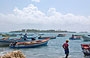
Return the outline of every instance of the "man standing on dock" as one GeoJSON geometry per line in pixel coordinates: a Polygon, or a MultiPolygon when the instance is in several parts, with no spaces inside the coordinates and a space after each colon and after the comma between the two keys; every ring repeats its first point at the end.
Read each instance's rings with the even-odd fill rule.
{"type": "Polygon", "coordinates": [[[65,58],[68,58],[69,52],[69,47],[68,49],[69,44],[68,43],[69,41],[67,39],[66,41],[62,46],[64,49],[66,55],[65,58]]]}

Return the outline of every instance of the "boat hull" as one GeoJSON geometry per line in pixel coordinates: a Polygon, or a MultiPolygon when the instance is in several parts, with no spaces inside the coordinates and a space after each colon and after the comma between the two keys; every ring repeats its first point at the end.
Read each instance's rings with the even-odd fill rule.
{"type": "Polygon", "coordinates": [[[4,40],[0,39],[0,46],[9,46],[9,44],[13,41],[5,40],[4,40]]]}
{"type": "Polygon", "coordinates": [[[0,42],[0,46],[9,46],[10,43],[0,42]]]}
{"type": "Polygon", "coordinates": [[[73,35],[68,39],[73,40],[81,40],[81,35],[73,35]]]}
{"type": "MultiPolygon", "coordinates": [[[[22,44],[10,45],[10,48],[35,48],[35,47],[46,46],[48,42],[49,41],[44,39],[43,40],[37,40],[37,41],[35,41],[35,43],[25,44],[25,43],[27,43],[27,42],[24,42],[22,44]],[[43,40],[45,40],[45,42],[43,40]],[[43,41],[43,42],[42,41],[43,41]],[[24,44],[23,44],[24,43],[24,44]]],[[[30,41],[30,42],[33,42],[33,41],[30,41]]],[[[20,43],[20,42],[17,42],[20,43]]]]}
{"type": "MultiPolygon", "coordinates": [[[[21,42],[26,41],[22,39],[8,39],[6,40],[0,39],[0,46],[9,46],[10,43],[17,42],[21,42]]],[[[29,40],[25,40],[27,41],[29,41],[29,40]]]]}
{"type": "Polygon", "coordinates": [[[73,37],[69,38],[71,40],[82,40],[79,38],[71,38],[73,37]]]}
{"type": "Polygon", "coordinates": [[[81,44],[82,51],[85,56],[90,56],[90,44],[81,44]]]}
{"type": "Polygon", "coordinates": [[[38,37],[38,39],[46,39],[44,38],[56,39],[56,37],[38,37]]]}
{"type": "Polygon", "coordinates": [[[20,46],[21,45],[17,46],[10,46],[10,48],[33,48],[41,46],[46,46],[48,42],[44,42],[44,43],[32,45],[28,45],[24,46],[26,45],[22,45],[20,46]]]}
{"type": "Polygon", "coordinates": [[[65,37],[67,35],[65,34],[58,34],[57,37],[65,37]]]}

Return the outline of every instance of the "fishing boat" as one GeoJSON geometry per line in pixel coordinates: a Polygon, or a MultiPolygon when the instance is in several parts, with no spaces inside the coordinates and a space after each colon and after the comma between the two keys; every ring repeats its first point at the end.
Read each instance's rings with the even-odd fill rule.
{"type": "Polygon", "coordinates": [[[65,34],[58,34],[57,37],[65,37],[67,35],[65,34]]]}
{"type": "Polygon", "coordinates": [[[83,52],[85,56],[90,56],[90,44],[81,44],[82,52],[83,52]]]}
{"type": "Polygon", "coordinates": [[[27,34],[26,33],[26,38],[25,35],[20,34],[22,35],[18,35],[16,36],[15,34],[11,34],[7,35],[8,34],[3,34],[3,36],[1,36],[0,42],[0,46],[9,46],[10,43],[17,42],[21,42],[30,41],[34,38],[37,38],[35,36],[31,36],[27,34]]]}
{"type": "Polygon", "coordinates": [[[68,39],[73,40],[80,40],[81,39],[81,35],[73,35],[68,39]]]}
{"type": "Polygon", "coordinates": [[[12,42],[11,41],[7,40],[4,40],[0,39],[0,46],[10,46],[8,45],[12,42]]]}
{"type": "Polygon", "coordinates": [[[23,42],[12,43],[8,46],[11,48],[32,48],[42,46],[48,45],[47,44],[50,38],[44,38],[46,39],[39,40],[35,40],[31,41],[23,42]]]}
{"type": "Polygon", "coordinates": [[[56,36],[39,36],[38,39],[46,39],[44,38],[56,39],[56,36]]]}
{"type": "Polygon", "coordinates": [[[20,39],[16,38],[12,39],[8,38],[4,38],[0,39],[0,46],[9,46],[10,43],[17,42],[30,41],[28,40],[20,39]]]}
{"type": "Polygon", "coordinates": [[[86,41],[90,41],[90,36],[86,35],[82,35],[83,40],[86,41]]]}

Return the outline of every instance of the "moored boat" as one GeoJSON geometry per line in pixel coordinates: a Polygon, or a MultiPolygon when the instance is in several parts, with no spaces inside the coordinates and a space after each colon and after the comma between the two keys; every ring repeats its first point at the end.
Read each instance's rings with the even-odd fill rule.
{"type": "Polygon", "coordinates": [[[65,34],[58,34],[57,37],[65,37],[67,35],[65,34]]]}
{"type": "Polygon", "coordinates": [[[82,35],[83,41],[90,41],[90,36],[86,35],[82,35]]]}
{"type": "Polygon", "coordinates": [[[90,56],[90,44],[81,44],[82,52],[83,52],[85,56],[90,56]]]}
{"type": "Polygon", "coordinates": [[[81,39],[81,35],[73,35],[68,39],[73,40],[80,40],[81,39]]]}
{"type": "Polygon", "coordinates": [[[32,48],[42,46],[48,45],[47,44],[50,38],[44,38],[46,39],[38,40],[31,41],[25,42],[18,42],[14,44],[15,43],[12,43],[8,46],[11,48],[32,48]]]}
{"type": "Polygon", "coordinates": [[[14,39],[8,38],[4,38],[0,39],[0,46],[9,46],[10,43],[17,42],[29,41],[31,40],[26,40],[22,39],[18,38],[20,39],[16,38],[12,38],[14,39]]]}
{"type": "Polygon", "coordinates": [[[37,38],[40,39],[46,39],[44,38],[56,39],[56,36],[44,36],[46,37],[41,36],[37,38]]]}

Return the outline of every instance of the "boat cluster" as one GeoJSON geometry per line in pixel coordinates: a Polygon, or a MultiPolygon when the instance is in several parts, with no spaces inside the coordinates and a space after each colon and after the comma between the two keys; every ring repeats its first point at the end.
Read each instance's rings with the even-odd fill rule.
{"type": "Polygon", "coordinates": [[[90,36],[88,35],[82,35],[83,40],[88,43],[82,43],[81,46],[83,52],[85,56],[90,56],[90,45],[89,40],[90,42],[90,36]]]}
{"type": "Polygon", "coordinates": [[[9,46],[11,48],[30,48],[34,47],[43,46],[47,45],[47,44],[50,38],[51,39],[57,38],[52,36],[52,37],[47,36],[45,37],[41,37],[42,33],[41,36],[39,33],[40,37],[34,36],[28,34],[24,34],[23,37],[20,33],[19,35],[21,35],[19,38],[9,37],[4,36],[6,37],[1,36],[4,37],[0,39],[0,46],[9,46]]]}
{"type": "Polygon", "coordinates": [[[90,43],[86,41],[90,41],[90,35],[86,34],[82,34],[84,35],[73,35],[68,39],[73,40],[81,40],[81,39],[87,43],[82,43],[81,45],[82,51],[85,57],[86,56],[90,56],[90,43]]]}
{"type": "MultiPolygon", "coordinates": [[[[29,48],[42,46],[46,46],[49,40],[51,39],[55,39],[59,37],[60,38],[61,37],[65,37],[68,35],[65,33],[66,34],[62,33],[64,34],[61,33],[59,34],[58,34],[54,36],[43,36],[46,34],[35,34],[37,35],[33,34],[9,34],[11,35],[7,34],[0,34],[2,37],[0,40],[0,47],[1,45],[4,46],[9,46],[11,48],[29,48]],[[23,36],[22,37],[22,35],[23,35],[23,36]]],[[[86,35],[85,33],[84,35],[78,34],[80,35],[76,34],[71,34],[71,37],[69,37],[69,40],[79,40],[83,39],[83,41],[90,41],[90,35],[86,35]]],[[[83,52],[85,56],[90,55],[90,43],[86,44],[82,43],[81,46],[83,52]]]]}

